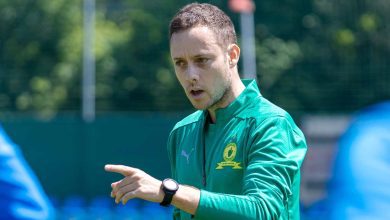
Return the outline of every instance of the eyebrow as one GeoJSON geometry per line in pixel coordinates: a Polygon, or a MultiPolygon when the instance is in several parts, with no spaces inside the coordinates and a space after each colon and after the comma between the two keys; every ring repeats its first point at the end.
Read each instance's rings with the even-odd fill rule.
{"type": "Polygon", "coordinates": [[[198,58],[208,56],[208,54],[204,54],[200,55],[195,55],[194,58],[198,58]]]}
{"type": "MultiPolygon", "coordinates": [[[[192,58],[200,58],[210,56],[210,54],[206,53],[204,54],[198,54],[193,56],[192,58]]],[[[173,60],[180,60],[184,58],[181,57],[174,57],[173,60]]]]}
{"type": "Polygon", "coordinates": [[[176,61],[176,60],[180,60],[184,59],[180,57],[176,57],[172,59],[176,61]]]}

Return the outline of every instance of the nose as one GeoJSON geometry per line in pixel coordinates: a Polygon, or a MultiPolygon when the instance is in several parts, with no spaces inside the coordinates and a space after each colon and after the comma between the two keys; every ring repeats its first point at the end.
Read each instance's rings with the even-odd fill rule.
{"type": "Polygon", "coordinates": [[[187,80],[191,82],[195,82],[199,80],[199,72],[196,67],[195,65],[189,64],[187,69],[186,72],[187,80]]]}

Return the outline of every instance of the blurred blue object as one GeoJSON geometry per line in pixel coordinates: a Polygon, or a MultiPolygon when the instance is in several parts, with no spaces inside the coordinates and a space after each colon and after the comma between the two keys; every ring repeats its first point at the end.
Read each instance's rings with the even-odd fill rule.
{"type": "Polygon", "coordinates": [[[63,204],[63,208],[70,207],[85,207],[87,206],[87,202],[85,198],[83,196],[77,195],[71,195],[64,199],[63,204]]]}
{"type": "Polygon", "coordinates": [[[54,210],[48,198],[45,194],[37,178],[25,160],[18,146],[12,142],[1,126],[0,127],[0,219],[5,219],[9,220],[16,219],[38,219],[42,220],[47,219],[54,219],[54,210]]]}
{"type": "Polygon", "coordinates": [[[64,201],[62,207],[58,210],[57,211],[57,219],[62,220],[70,220],[68,219],[77,220],[84,220],[88,219],[88,213],[86,209],[87,203],[85,199],[81,196],[75,195],[74,195],[67,197],[64,201]]]}
{"type": "Polygon", "coordinates": [[[173,217],[173,210],[172,206],[168,207],[164,207],[160,205],[157,203],[147,202],[144,207],[143,210],[144,216],[145,218],[143,219],[158,220],[165,220],[172,219],[173,217]]]}
{"type": "Polygon", "coordinates": [[[169,220],[173,219],[173,207],[162,207],[157,203],[149,202],[137,199],[132,199],[125,205],[118,204],[115,208],[115,220],[142,220],[146,219],[151,220],[169,220]]]}
{"type": "Polygon", "coordinates": [[[122,205],[121,203],[116,205],[115,210],[115,220],[139,220],[146,219],[148,218],[144,218],[142,211],[142,206],[141,201],[136,199],[132,199],[127,202],[126,205],[122,205]]]}
{"type": "Polygon", "coordinates": [[[112,199],[106,196],[99,196],[92,199],[88,207],[88,219],[105,220],[109,220],[113,219],[112,206],[112,199]]]}
{"type": "Polygon", "coordinates": [[[377,104],[364,109],[357,114],[344,135],[341,138],[339,142],[339,150],[337,154],[333,170],[333,175],[328,186],[328,198],[323,201],[321,205],[312,207],[312,212],[319,211],[325,212],[327,215],[326,219],[344,219],[348,220],[373,219],[390,219],[390,101],[377,104]]]}
{"type": "Polygon", "coordinates": [[[113,199],[107,196],[98,196],[93,198],[92,198],[89,204],[90,207],[99,208],[112,208],[113,204],[113,199]]]}
{"type": "Polygon", "coordinates": [[[157,203],[148,202],[138,199],[129,200],[125,205],[120,204],[115,204],[114,199],[104,196],[98,196],[91,199],[88,204],[87,200],[83,197],[75,195],[74,196],[70,196],[64,199],[62,206],[59,206],[57,210],[57,220],[129,220],[169,220],[173,219],[173,208],[171,207],[166,208],[161,206],[157,203]]]}
{"type": "Polygon", "coordinates": [[[328,202],[328,198],[321,200],[314,203],[309,207],[303,210],[301,210],[301,220],[328,220],[329,218],[329,209],[328,205],[330,204],[332,204],[328,202]]]}

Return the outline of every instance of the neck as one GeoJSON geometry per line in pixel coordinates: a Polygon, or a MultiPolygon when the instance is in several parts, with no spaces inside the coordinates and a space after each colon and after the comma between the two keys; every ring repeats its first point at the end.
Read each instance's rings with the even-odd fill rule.
{"type": "Polygon", "coordinates": [[[226,107],[231,103],[244,91],[245,87],[238,75],[237,73],[237,77],[233,78],[232,80],[232,84],[231,88],[228,93],[229,94],[225,94],[225,97],[222,99],[224,100],[222,104],[221,102],[221,105],[215,105],[208,109],[209,115],[210,115],[211,123],[215,123],[216,121],[216,110],[221,108],[225,108],[226,107]]]}

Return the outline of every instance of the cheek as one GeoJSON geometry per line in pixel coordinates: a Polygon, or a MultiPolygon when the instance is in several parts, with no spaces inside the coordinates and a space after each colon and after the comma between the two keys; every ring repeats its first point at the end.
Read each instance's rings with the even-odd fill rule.
{"type": "Polygon", "coordinates": [[[177,79],[183,88],[185,87],[185,82],[184,75],[182,73],[175,71],[175,74],[177,79]]]}
{"type": "Polygon", "coordinates": [[[215,67],[217,68],[211,68],[206,75],[208,79],[206,80],[210,83],[214,84],[215,86],[221,84],[225,80],[227,73],[225,70],[224,66],[220,65],[218,66],[215,67]]]}
{"type": "Polygon", "coordinates": [[[180,70],[179,72],[176,68],[174,69],[176,77],[181,83],[182,79],[182,73],[180,73],[180,70]]]}

